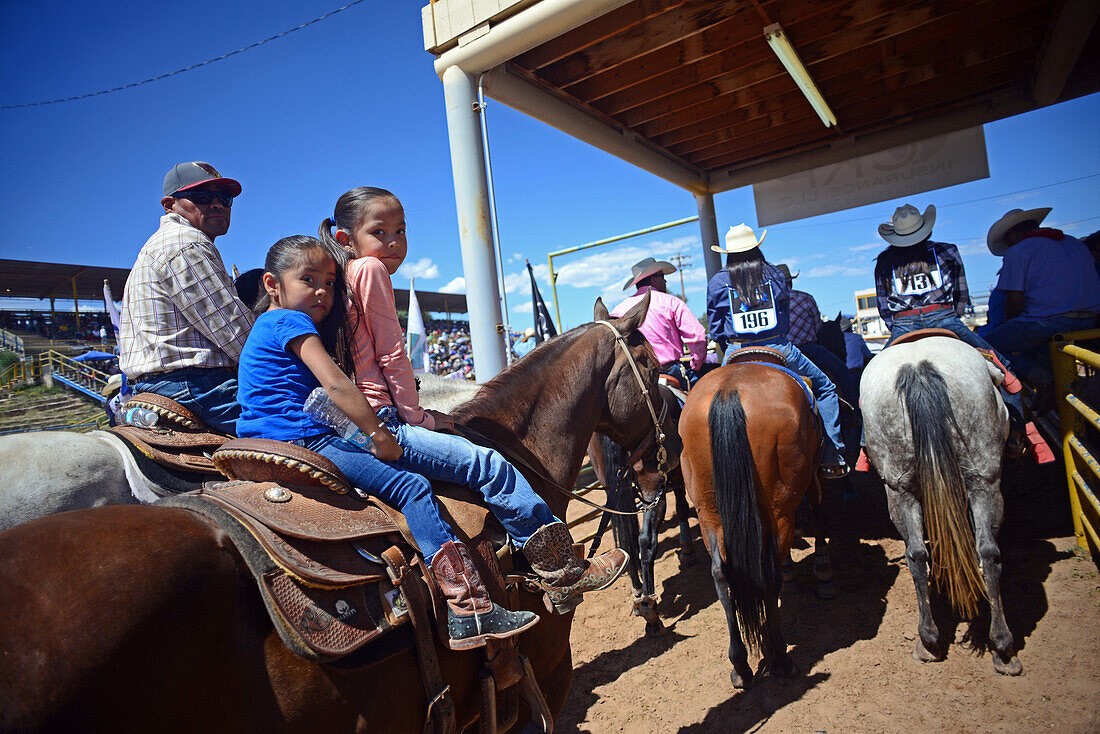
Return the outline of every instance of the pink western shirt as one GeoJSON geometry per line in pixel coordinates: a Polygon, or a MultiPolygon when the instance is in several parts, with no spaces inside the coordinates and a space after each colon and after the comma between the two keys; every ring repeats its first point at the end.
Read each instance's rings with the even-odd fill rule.
{"type": "Polygon", "coordinates": [[[706,331],[683,301],[672,295],[644,286],[616,307],[610,314],[616,317],[623,315],[640,300],[647,292],[651,293],[650,305],[644,322],[640,330],[652,346],[660,363],[665,364],[680,359],[685,345],[689,350],[691,370],[699,370],[706,356],[706,331]]]}
{"type": "Polygon", "coordinates": [[[410,361],[405,350],[403,333],[397,316],[392,284],[384,264],[373,256],[352,259],[346,267],[346,278],[350,297],[359,306],[360,318],[354,336],[356,384],[376,411],[388,405],[394,406],[402,420],[411,425],[435,430],[435,419],[421,408],[410,361]]]}

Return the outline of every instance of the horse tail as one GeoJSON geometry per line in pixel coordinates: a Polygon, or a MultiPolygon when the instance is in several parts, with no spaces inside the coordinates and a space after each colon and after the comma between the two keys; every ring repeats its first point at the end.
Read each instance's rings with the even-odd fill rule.
{"type": "MultiPolygon", "coordinates": [[[[633,496],[629,477],[625,480],[619,479],[627,457],[625,451],[617,444],[602,434],[596,434],[607,480],[610,484],[609,491],[608,505],[613,509],[624,511],[634,511],[633,496]]],[[[640,558],[638,521],[635,515],[626,515],[610,514],[611,522],[617,546],[623,549],[629,556],[633,564],[640,558]]]]}
{"type": "Polygon", "coordinates": [[[709,411],[709,420],[715,501],[721,521],[726,553],[725,575],[736,607],[740,628],[747,644],[757,649],[761,647],[766,621],[764,600],[775,579],[775,555],[773,539],[766,539],[756,493],[755,468],[748,437],[744,410],[738,390],[715,392],[709,411]]]}
{"type": "Polygon", "coordinates": [[[962,435],[949,400],[946,383],[940,372],[926,359],[916,365],[906,364],[899,370],[895,385],[906,406],[913,438],[918,485],[920,489],[925,528],[931,547],[931,574],[937,586],[944,590],[953,607],[965,618],[976,617],[978,598],[987,595],[980,573],[974,535],[969,516],[965,482],[952,438],[952,428],[961,439],[962,435]]]}

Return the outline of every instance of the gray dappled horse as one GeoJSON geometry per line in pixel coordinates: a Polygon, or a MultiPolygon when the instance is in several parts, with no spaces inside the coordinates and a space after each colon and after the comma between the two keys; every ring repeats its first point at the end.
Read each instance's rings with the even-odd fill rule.
{"type": "Polygon", "coordinates": [[[945,650],[930,609],[929,578],[942,591],[958,614],[974,623],[982,596],[988,600],[991,620],[989,639],[996,672],[1015,676],[1023,672],[1003,612],[1000,585],[1002,562],[996,538],[1003,518],[1003,501],[1000,488],[1003,448],[1008,430],[1008,414],[996,388],[1003,375],[978,352],[958,339],[934,336],[893,345],[876,356],[865,369],[860,388],[868,457],[885,483],[890,516],[906,544],[906,560],[916,587],[919,621],[914,657],[923,663],[943,659],[945,650]],[[926,534],[932,552],[925,545],[926,534]]]}
{"type": "MultiPolygon", "coordinates": [[[[115,504],[150,503],[184,488],[165,483],[171,476],[149,477],[142,473],[130,450],[121,438],[107,431],[94,431],[86,434],[45,431],[0,436],[0,531],[39,517],[64,511],[115,504]]],[[[444,412],[469,399],[480,386],[465,380],[447,379],[428,374],[419,376],[422,405],[444,412]]]]}

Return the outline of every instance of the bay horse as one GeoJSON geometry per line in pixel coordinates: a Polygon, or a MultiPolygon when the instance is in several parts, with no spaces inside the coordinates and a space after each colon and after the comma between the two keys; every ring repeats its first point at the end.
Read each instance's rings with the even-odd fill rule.
{"type": "MultiPolygon", "coordinates": [[[[0,436],[0,531],[48,514],[105,505],[149,503],[180,492],[187,483],[186,479],[175,483],[167,471],[148,476],[142,469],[148,465],[137,460],[133,452],[119,436],[107,431],[94,431],[84,434],[62,431],[40,431],[0,436]]],[[[479,386],[464,380],[445,379],[434,375],[419,375],[421,402],[424,406],[448,413],[457,403],[470,398],[479,386]]]]}
{"type": "Polygon", "coordinates": [[[954,337],[930,336],[905,343],[897,342],[881,352],[866,367],[860,384],[868,458],[885,483],[890,516],[906,545],[906,561],[916,587],[919,624],[913,657],[922,662],[941,660],[946,652],[930,609],[930,577],[962,618],[974,620],[983,597],[988,601],[991,620],[989,634],[995,671],[1018,676],[1022,671],[1004,615],[1000,589],[1002,562],[996,539],[1004,515],[1000,486],[1004,443],[1008,433],[1008,413],[996,388],[1004,375],[973,348],[954,337]]]}
{"type": "MultiPolygon", "coordinates": [[[[798,377],[769,363],[741,362],[720,367],[701,379],[688,395],[678,426],[684,447],[680,463],[689,496],[698,514],[702,537],[710,557],[712,578],[725,613],[730,637],[731,682],[735,688],[748,688],[755,676],[748,662],[746,643],[763,654],[758,673],[766,672],[786,677],[795,675],[796,667],[788,655],[778,616],[782,560],[788,556],[795,534],[795,513],[804,495],[809,493],[812,515],[820,515],[823,483],[817,468],[824,436],[809,395],[798,377]]],[[[831,586],[831,569],[819,517],[815,524],[814,568],[823,585],[831,586]]],[[[836,595],[832,588],[822,596],[836,595]]]]}
{"type": "MultiPolygon", "coordinates": [[[[385,660],[353,668],[311,662],[290,653],[274,629],[244,560],[222,531],[194,512],[164,506],[124,505],[66,512],[30,521],[0,534],[0,720],[0,732],[87,729],[174,732],[245,730],[279,732],[422,731],[428,706],[413,649],[391,653],[385,660]]],[[[533,353],[487,383],[473,399],[454,410],[455,421],[491,438],[540,472],[530,480],[558,517],[564,517],[569,495],[549,485],[574,486],[591,433],[598,430],[626,446],[640,445],[654,429],[643,390],[655,391],[658,362],[637,328],[644,320],[648,298],[621,318],[610,319],[601,301],[596,301],[596,316],[607,322],[584,325],[540,345],[533,353]]],[[[569,637],[573,614],[547,615],[541,596],[520,587],[520,607],[541,613],[540,623],[519,637],[520,652],[529,659],[553,718],[559,714],[573,676],[569,637]]],[[[454,700],[459,731],[476,721],[480,702],[479,654],[447,650],[436,641],[436,652],[454,700]]],[[[484,515],[459,512],[471,502],[445,502],[460,537],[468,541],[486,536],[484,515]]],[[[470,496],[450,489],[449,496],[470,496]]]]}

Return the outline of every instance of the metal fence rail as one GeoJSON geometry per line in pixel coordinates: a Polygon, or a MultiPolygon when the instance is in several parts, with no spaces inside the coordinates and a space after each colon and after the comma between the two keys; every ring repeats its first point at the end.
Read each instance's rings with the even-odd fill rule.
{"type": "Polygon", "coordinates": [[[1100,354],[1080,346],[1078,342],[1100,338],[1100,329],[1063,334],[1061,339],[1051,343],[1051,354],[1054,371],[1062,447],[1075,534],[1078,546],[1096,556],[1100,555],[1100,502],[1094,488],[1100,480],[1100,464],[1087,447],[1086,439],[1091,427],[1094,436],[1100,436],[1100,414],[1079,395],[1086,378],[1100,379],[1100,354]]]}

